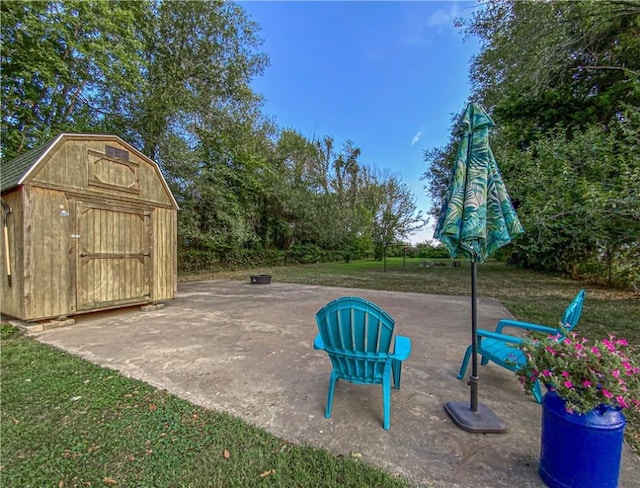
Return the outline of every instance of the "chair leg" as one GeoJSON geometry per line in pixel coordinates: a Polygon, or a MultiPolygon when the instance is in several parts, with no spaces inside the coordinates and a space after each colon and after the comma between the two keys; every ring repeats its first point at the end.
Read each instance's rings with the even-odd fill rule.
{"type": "Polygon", "coordinates": [[[462,379],[465,375],[471,355],[472,351],[472,346],[470,345],[467,349],[466,351],[461,365],[460,370],[457,376],[457,379],[462,379]]]}
{"type": "Polygon", "coordinates": [[[490,359],[482,355],[481,362],[481,366],[486,366],[488,364],[489,360],[490,359]]]}
{"type": "Polygon", "coordinates": [[[383,381],[382,385],[383,389],[383,427],[385,430],[389,430],[390,424],[390,415],[391,393],[391,378],[388,374],[383,377],[383,381]]]}
{"type": "Polygon", "coordinates": [[[333,369],[330,376],[327,400],[325,414],[325,418],[330,418],[331,416],[333,399],[335,386],[338,378],[333,369]]]}
{"type": "Polygon", "coordinates": [[[402,366],[402,362],[398,360],[393,360],[392,363],[393,385],[395,389],[399,390],[400,388],[401,374],[402,366]]]}
{"type": "Polygon", "coordinates": [[[539,381],[536,381],[533,387],[533,391],[532,392],[534,399],[537,403],[541,403],[542,399],[542,394],[541,385],[539,381]]]}

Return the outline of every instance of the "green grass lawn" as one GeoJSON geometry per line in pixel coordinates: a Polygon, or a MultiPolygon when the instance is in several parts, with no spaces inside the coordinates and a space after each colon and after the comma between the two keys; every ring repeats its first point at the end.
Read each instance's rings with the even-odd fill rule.
{"type": "MultiPolygon", "coordinates": [[[[138,381],[127,378],[24,336],[10,327],[3,326],[0,341],[1,404],[0,487],[94,487],[109,486],[132,487],[249,487],[253,486],[312,487],[393,487],[408,486],[404,481],[349,457],[335,457],[324,450],[290,444],[224,413],[209,411],[138,381]]],[[[624,337],[640,348],[640,300],[632,294],[513,268],[496,261],[479,265],[478,282],[479,295],[497,297],[519,319],[552,325],[557,323],[565,307],[580,288],[587,287],[584,310],[578,331],[589,337],[604,337],[608,332],[624,337]]],[[[449,260],[440,260],[447,266],[422,267],[423,260],[388,259],[386,274],[381,262],[369,261],[248,270],[231,273],[204,274],[180,277],[182,281],[211,278],[249,280],[249,274],[272,273],[274,281],[439,294],[470,295],[470,265],[463,260],[461,268],[452,267],[449,260]]],[[[627,439],[640,454],[640,415],[628,415],[627,439]]]]}

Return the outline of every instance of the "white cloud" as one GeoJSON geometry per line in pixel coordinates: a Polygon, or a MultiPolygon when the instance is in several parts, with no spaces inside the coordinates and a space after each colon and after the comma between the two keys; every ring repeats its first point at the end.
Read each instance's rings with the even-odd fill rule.
{"type": "Polygon", "coordinates": [[[441,8],[433,9],[429,16],[425,18],[417,16],[410,17],[404,33],[403,43],[407,46],[432,46],[435,40],[435,36],[445,33],[453,33],[459,31],[454,25],[455,18],[465,17],[470,15],[473,4],[466,2],[450,2],[441,8]]]}
{"type": "Polygon", "coordinates": [[[415,135],[412,140],[411,143],[412,146],[416,144],[420,139],[423,133],[423,130],[419,130],[415,135]]]}
{"type": "Polygon", "coordinates": [[[453,22],[456,17],[460,17],[462,12],[458,4],[454,3],[448,10],[440,9],[431,14],[424,24],[428,27],[437,27],[439,32],[440,32],[446,28],[453,28],[453,22]]]}

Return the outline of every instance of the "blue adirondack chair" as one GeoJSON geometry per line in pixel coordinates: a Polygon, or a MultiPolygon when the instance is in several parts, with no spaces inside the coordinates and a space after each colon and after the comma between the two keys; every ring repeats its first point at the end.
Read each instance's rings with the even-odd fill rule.
{"type": "MultiPolygon", "coordinates": [[[[512,371],[516,371],[525,364],[527,360],[525,355],[517,346],[523,342],[524,338],[503,333],[505,328],[510,327],[532,332],[540,332],[552,335],[559,334],[563,338],[565,332],[573,330],[580,319],[585,294],[585,290],[580,290],[566,309],[561,320],[563,328],[558,327],[554,328],[535,324],[506,319],[499,321],[495,331],[477,329],[477,353],[482,356],[481,365],[485,365],[490,361],[512,371]]],[[[462,379],[465,375],[472,352],[472,347],[470,344],[465,353],[457,378],[462,379]]],[[[542,392],[540,383],[536,382],[533,391],[533,397],[539,404],[542,399],[542,392]]]]}
{"type": "Polygon", "coordinates": [[[332,364],[325,415],[329,419],[331,415],[335,385],[338,379],[357,384],[381,384],[383,389],[383,428],[388,431],[390,423],[390,410],[391,382],[393,376],[393,385],[396,390],[400,388],[402,362],[409,357],[411,350],[411,342],[408,337],[396,336],[393,353],[389,352],[395,322],[391,316],[375,304],[359,297],[342,297],[330,302],[317,312],[316,319],[319,332],[314,342],[314,349],[326,351],[332,364]]]}

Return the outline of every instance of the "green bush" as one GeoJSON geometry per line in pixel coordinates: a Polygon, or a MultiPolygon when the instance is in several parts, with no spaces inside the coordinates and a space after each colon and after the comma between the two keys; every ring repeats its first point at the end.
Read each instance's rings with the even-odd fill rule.
{"type": "Polygon", "coordinates": [[[576,269],[577,275],[582,278],[597,283],[605,284],[623,289],[631,290],[640,295],[640,244],[638,245],[630,245],[624,246],[622,250],[612,253],[608,256],[604,253],[597,259],[589,259],[577,264],[576,269]]]}
{"type": "Polygon", "coordinates": [[[272,249],[226,249],[208,250],[178,249],[178,272],[183,273],[190,273],[206,271],[232,271],[254,267],[271,267],[296,264],[311,264],[338,261],[344,258],[342,252],[324,250],[312,244],[295,245],[287,251],[272,249]]]}
{"type": "Polygon", "coordinates": [[[449,258],[450,256],[447,250],[444,245],[440,244],[441,245],[434,246],[427,244],[419,244],[417,247],[417,257],[424,259],[449,258]]]}
{"type": "Polygon", "coordinates": [[[312,244],[300,244],[293,246],[285,252],[285,259],[288,264],[310,264],[322,262],[322,249],[316,245],[312,244]]]}
{"type": "Polygon", "coordinates": [[[178,249],[177,258],[178,271],[187,273],[207,270],[220,269],[216,265],[218,260],[217,253],[213,251],[192,250],[178,249]]]}
{"type": "Polygon", "coordinates": [[[262,266],[268,267],[277,266],[281,266],[285,264],[285,256],[283,252],[279,250],[275,249],[263,249],[251,252],[248,256],[250,264],[256,264],[262,266]]]}

